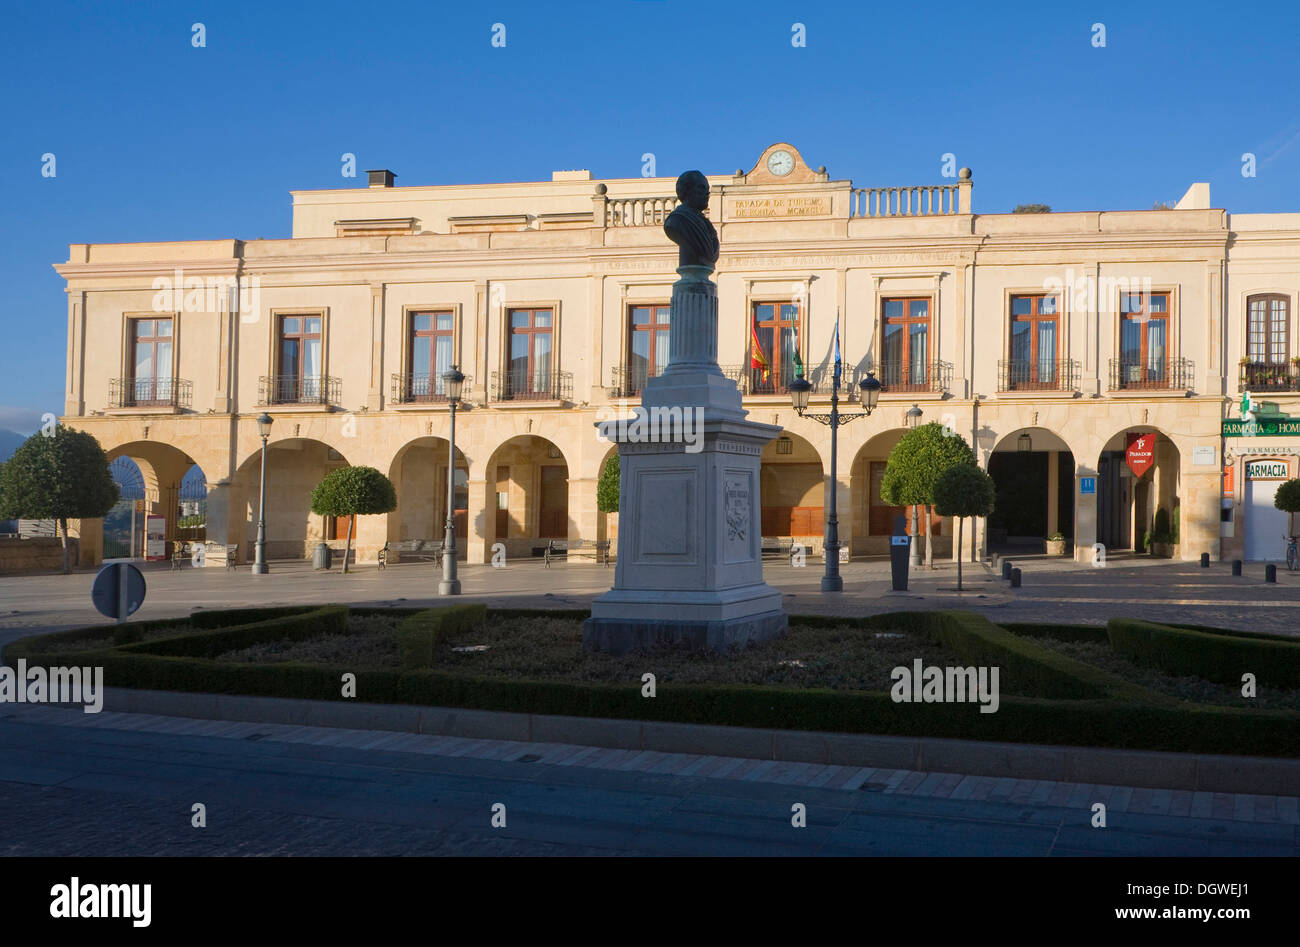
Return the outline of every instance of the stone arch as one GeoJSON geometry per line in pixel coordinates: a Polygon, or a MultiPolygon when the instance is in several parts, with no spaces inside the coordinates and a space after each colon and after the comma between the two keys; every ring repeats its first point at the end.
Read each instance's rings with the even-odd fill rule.
{"type": "MultiPolygon", "coordinates": [[[[567,457],[555,441],[540,434],[523,433],[507,437],[491,451],[483,469],[484,501],[476,511],[471,490],[470,534],[481,539],[485,557],[490,556],[493,544],[502,543],[509,559],[537,556],[550,539],[569,539],[574,533],[574,511],[570,495],[570,467],[567,457]]],[[[593,479],[589,506],[594,525],[595,500],[593,479]]]]}
{"type": "MultiPolygon", "coordinates": [[[[333,544],[331,525],[326,518],[310,513],[310,497],[315,485],[332,470],[349,465],[347,458],[337,449],[322,441],[303,437],[288,437],[268,442],[266,465],[266,559],[309,559],[316,544],[323,541],[333,544]]],[[[241,562],[252,562],[257,532],[261,475],[261,443],[258,448],[244,457],[229,480],[227,543],[239,543],[238,556],[241,562]]],[[[358,517],[354,539],[357,561],[373,558],[382,542],[384,524],[376,517],[358,517]]]]}
{"type": "MultiPolygon", "coordinates": [[[[427,435],[414,438],[401,445],[385,472],[397,489],[398,508],[386,518],[386,541],[393,542],[418,539],[439,541],[444,538],[446,525],[448,439],[440,436],[427,435]]],[[[456,530],[458,559],[466,559],[469,521],[469,487],[470,465],[459,444],[456,449],[456,480],[454,518],[456,530]]]]}
{"type": "MultiPolygon", "coordinates": [[[[1108,559],[1115,551],[1137,553],[1148,552],[1144,538],[1152,526],[1157,510],[1163,507],[1172,519],[1175,509],[1181,505],[1181,486],[1184,449],[1190,454],[1191,446],[1157,426],[1145,423],[1132,423],[1095,442],[1095,452],[1088,458],[1095,466],[1094,541],[1106,546],[1108,559]],[[1129,434],[1155,435],[1153,466],[1139,478],[1135,476],[1125,460],[1129,434]]],[[[1213,516],[1213,524],[1205,524],[1204,532],[1218,536],[1217,516],[1213,516]]],[[[1212,556],[1219,558],[1216,542],[1212,556]]]]}
{"type": "MultiPolygon", "coordinates": [[[[885,429],[874,434],[858,448],[850,464],[851,529],[851,551],[853,555],[881,556],[889,554],[889,539],[893,529],[893,518],[905,509],[885,505],[879,494],[879,482],[888,456],[908,429],[903,427],[885,429]]],[[[907,527],[910,532],[910,520],[907,527]]]]}
{"type": "Polygon", "coordinates": [[[805,437],[786,428],[776,439],[767,443],[762,450],[760,472],[760,519],[762,536],[794,538],[815,553],[821,549],[824,537],[827,493],[831,486],[827,481],[827,468],[817,447],[805,437]]]}
{"type": "Polygon", "coordinates": [[[1046,539],[1060,532],[1070,544],[1075,541],[1075,470],[1079,459],[1067,439],[1053,429],[1040,425],[1029,425],[1010,430],[993,440],[985,465],[995,484],[997,495],[993,514],[987,520],[987,546],[991,550],[1014,555],[1046,553],[1046,539]]]}
{"type": "MultiPolygon", "coordinates": [[[[205,484],[209,482],[208,473],[192,456],[180,447],[167,442],[151,440],[136,440],[116,445],[105,450],[111,466],[118,458],[127,458],[137,467],[143,490],[143,514],[164,517],[163,532],[154,535],[154,541],[162,540],[162,548],[151,550],[158,557],[171,556],[175,542],[202,538],[196,535],[184,535],[185,531],[180,529],[182,494],[186,480],[196,469],[205,484]]],[[[108,518],[110,531],[118,532],[116,521],[124,518],[129,521],[129,510],[124,510],[120,503],[108,518]]],[[[129,538],[130,552],[139,551],[147,555],[150,551],[139,547],[140,543],[129,538]]],[[[134,529],[144,531],[144,522],[136,522],[134,529]]],[[[109,542],[101,533],[101,542],[109,542]]],[[[117,548],[107,552],[121,552],[117,548]]]]}

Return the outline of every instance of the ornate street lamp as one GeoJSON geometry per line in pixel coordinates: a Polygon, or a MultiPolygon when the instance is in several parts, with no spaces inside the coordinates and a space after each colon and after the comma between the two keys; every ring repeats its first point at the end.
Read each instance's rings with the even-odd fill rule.
{"type": "Polygon", "coordinates": [[[1019,453],[1027,453],[1032,452],[1032,440],[1030,435],[1026,432],[1021,434],[1017,440],[1017,448],[1019,453]]]}
{"type": "Polygon", "coordinates": [[[843,581],[839,571],[839,549],[837,509],[837,433],[839,427],[856,419],[869,416],[877,404],[882,384],[871,371],[860,382],[861,400],[866,412],[843,414],[838,411],[841,365],[838,355],[838,334],[836,340],[836,356],[833,369],[830,414],[805,414],[812,385],[804,379],[801,370],[789,387],[793,405],[798,415],[829,425],[831,429],[831,477],[830,506],[824,538],[825,560],[825,573],[821,581],[821,590],[825,592],[838,592],[843,590],[843,581]]]}
{"type": "Polygon", "coordinates": [[[262,441],[261,456],[261,475],[258,528],[255,552],[255,561],[251,571],[255,574],[267,574],[268,570],[265,554],[266,468],[267,444],[273,421],[269,413],[263,412],[257,419],[258,430],[262,441]]]}
{"type": "Polygon", "coordinates": [[[447,487],[447,513],[445,539],[443,555],[443,577],[439,584],[439,595],[461,595],[461,584],[457,576],[456,543],[454,518],[455,464],[455,426],[456,410],[462,393],[465,377],[454,364],[442,377],[444,382],[450,409],[450,426],[447,487]]]}
{"type": "MultiPolygon", "coordinates": [[[[910,545],[910,566],[921,567],[922,559],[919,538],[918,507],[914,504],[911,511],[912,527],[910,545]]],[[[919,427],[923,412],[915,402],[905,415],[905,424],[910,430],[919,427]]]]}

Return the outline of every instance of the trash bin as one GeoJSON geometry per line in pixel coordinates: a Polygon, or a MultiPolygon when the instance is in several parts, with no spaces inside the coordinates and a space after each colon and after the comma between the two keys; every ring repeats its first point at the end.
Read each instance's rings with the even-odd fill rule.
{"type": "Polygon", "coordinates": [[[314,549],[313,558],[313,569],[318,570],[330,570],[332,562],[332,549],[325,543],[320,541],[314,549]]]}
{"type": "Polygon", "coordinates": [[[906,532],[906,521],[904,516],[899,515],[894,518],[894,526],[890,549],[892,580],[893,591],[906,591],[908,587],[909,557],[910,551],[910,538],[906,532]]]}

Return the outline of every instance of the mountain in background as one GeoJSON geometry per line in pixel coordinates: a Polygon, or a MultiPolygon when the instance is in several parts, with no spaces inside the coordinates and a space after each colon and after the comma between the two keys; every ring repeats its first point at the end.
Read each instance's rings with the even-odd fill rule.
{"type": "Polygon", "coordinates": [[[4,429],[0,429],[0,462],[8,460],[20,445],[27,440],[27,435],[20,434],[11,430],[4,429]]]}

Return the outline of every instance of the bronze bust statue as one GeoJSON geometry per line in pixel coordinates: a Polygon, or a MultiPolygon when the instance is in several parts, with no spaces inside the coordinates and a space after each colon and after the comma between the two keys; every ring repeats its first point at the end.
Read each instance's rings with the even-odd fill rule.
{"type": "Polygon", "coordinates": [[[702,265],[712,268],[719,256],[719,240],[714,226],[702,212],[708,205],[710,188],[706,177],[699,171],[694,170],[681,173],[676,183],[676,194],[681,203],[672,212],[665,221],[664,230],[669,239],[679,246],[679,266],[702,265]]]}

